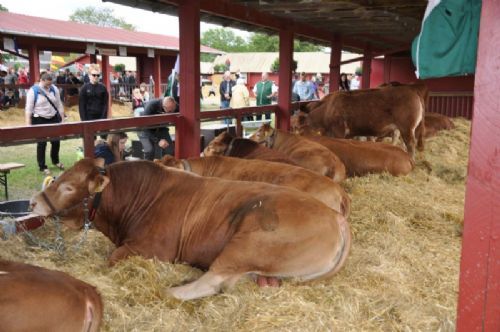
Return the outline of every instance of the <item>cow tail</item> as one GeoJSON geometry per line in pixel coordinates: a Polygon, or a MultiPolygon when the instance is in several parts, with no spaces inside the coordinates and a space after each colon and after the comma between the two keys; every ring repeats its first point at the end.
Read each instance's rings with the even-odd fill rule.
{"type": "Polygon", "coordinates": [[[419,124],[416,129],[417,143],[417,148],[419,151],[423,151],[424,150],[424,146],[425,126],[425,110],[422,115],[422,118],[419,124]]]}

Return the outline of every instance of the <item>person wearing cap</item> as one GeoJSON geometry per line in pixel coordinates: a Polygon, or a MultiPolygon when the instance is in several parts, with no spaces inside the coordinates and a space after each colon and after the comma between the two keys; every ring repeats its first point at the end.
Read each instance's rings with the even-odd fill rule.
{"type": "MultiPolygon", "coordinates": [[[[39,125],[54,124],[62,122],[64,118],[64,108],[61,101],[58,89],[52,85],[53,77],[48,73],[43,73],[40,78],[40,82],[29,89],[27,96],[25,110],[25,119],[26,125],[39,125]]],[[[50,171],[46,164],[45,157],[47,142],[42,141],[37,143],[37,159],[39,170],[46,175],[50,175],[50,171]]],[[[50,155],[53,166],[54,165],[61,170],[65,169],[59,159],[60,141],[56,139],[52,139],[50,155]]]]}
{"type": "Polygon", "coordinates": [[[90,82],[84,84],[80,90],[79,99],[79,110],[81,121],[87,121],[103,119],[107,119],[109,94],[105,86],[98,81],[101,74],[99,66],[96,64],[91,64],[88,70],[90,82]]]}

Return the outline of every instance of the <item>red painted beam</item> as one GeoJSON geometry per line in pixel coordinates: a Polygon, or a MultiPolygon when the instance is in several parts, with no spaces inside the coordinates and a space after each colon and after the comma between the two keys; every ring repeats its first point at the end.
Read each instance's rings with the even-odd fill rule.
{"type": "Polygon", "coordinates": [[[330,70],[329,83],[329,92],[339,91],[340,73],[341,56],[342,46],[342,38],[337,34],[332,41],[331,44],[330,70]]]}
{"type": "Polygon", "coordinates": [[[29,49],[29,58],[30,80],[30,85],[32,85],[38,82],[39,82],[40,76],[40,69],[39,52],[37,44],[32,44],[29,49]]]}
{"type": "Polygon", "coordinates": [[[387,54],[384,58],[384,83],[389,83],[390,81],[391,67],[392,57],[388,55],[387,54]]]}
{"type": "Polygon", "coordinates": [[[109,56],[105,55],[102,55],[102,81],[107,90],[109,95],[108,102],[108,111],[107,118],[112,118],[112,103],[111,90],[110,73],[108,68],[109,64],[109,56]]]}
{"type": "Polygon", "coordinates": [[[500,332],[500,167],[500,104],[497,97],[500,86],[500,81],[496,79],[500,74],[500,59],[497,52],[500,47],[500,1],[482,1],[482,7],[474,92],[474,107],[465,202],[464,222],[457,320],[457,332],[487,331],[500,332]]]}
{"type": "Polygon", "coordinates": [[[371,62],[372,58],[371,49],[371,44],[367,43],[364,50],[364,58],[362,66],[362,80],[361,85],[362,89],[369,89],[370,87],[371,62]]]}
{"type": "Polygon", "coordinates": [[[160,55],[155,53],[155,56],[153,66],[153,70],[154,90],[154,95],[157,99],[161,97],[161,57],[160,55]]]}
{"type": "Polygon", "coordinates": [[[290,128],[291,97],[291,91],[293,52],[293,33],[289,30],[282,29],[279,33],[279,61],[280,65],[279,72],[279,82],[280,82],[278,98],[278,111],[276,114],[276,127],[280,129],[288,132],[290,128]]]}
{"type": "Polygon", "coordinates": [[[200,22],[199,1],[195,0],[184,0],[179,6],[178,14],[179,20],[180,76],[180,91],[179,95],[180,99],[180,111],[182,118],[180,130],[176,132],[176,136],[175,153],[177,158],[183,158],[199,156],[200,152],[200,44],[200,22]]]}

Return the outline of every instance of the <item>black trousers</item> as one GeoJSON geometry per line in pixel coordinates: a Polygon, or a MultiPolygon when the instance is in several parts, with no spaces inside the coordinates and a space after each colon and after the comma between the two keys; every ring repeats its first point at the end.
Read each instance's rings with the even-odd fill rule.
{"type": "MultiPolygon", "coordinates": [[[[37,160],[40,172],[47,169],[45,158],[47,143],[47,141],[37,142],[37,160]]],[[[50,140],[51,144],[51,148],[50,153],[51,160],[54,165],[59,163],[60,140],[54,139],[55,140],[50,140]]],[[[57,118],[55,117],[48,119],[41,117],[32,117],[32,125],[41,125],[48,124],[59,123],[57,118]]]]}

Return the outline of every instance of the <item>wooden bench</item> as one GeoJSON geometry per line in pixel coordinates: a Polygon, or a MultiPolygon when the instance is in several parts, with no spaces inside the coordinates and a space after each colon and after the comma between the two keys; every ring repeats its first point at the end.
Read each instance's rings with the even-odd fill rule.
{"type": "Polygon", "coordinates": [[[11,162],[11,163],[0,164],[0,185],[4,186],[5,197],[7,201],[8,199],[8,184],[7,177],[11,170],[17,169],[25,167],[25,165],[20,163],[15,163],[11,162]]]}

